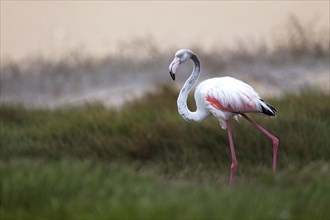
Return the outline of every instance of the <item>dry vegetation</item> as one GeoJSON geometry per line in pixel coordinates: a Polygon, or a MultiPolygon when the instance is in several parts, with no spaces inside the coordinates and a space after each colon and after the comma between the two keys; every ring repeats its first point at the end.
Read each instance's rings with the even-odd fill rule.
{"type": "MultiPolygon", "coordinates": [[[[112,54],[100,59],[96,59],[80,51],[75,51],[53,60],[42,57],[31,57],[18,63],[11,61],[4,62],[1,67],[1,103],[22,103],[28,106],[35,106],[39,107],[64,105],[98,101],[111,106],[120,104],[137,96],[141,97],[144,93],[154,89],[158,84],[170,82],[168,75],[168,66],[175,52],[178,48],[167,51],[160,51],[150,38],[145,39],[137,39],[122,46],[121,54],[112,54]]],[[[284,91],[296,92],[311,86],[317,87],[324,91],[329,91],[329,30],[324,30],[313,24],[302,25],[294,16],[280,29],[274,31],[274,37],[268,42],[250,42],[244,41],[238,42],[236,48],[224,48],[211,51],[204,51],[199,47],[191,48],[199,55],[202,62],[202,78],[229,75],[239,78],[251,84],[262,94],[274,96],[279,95],[284,91]]],[[[182,72],[187,72],[192,68],[188,64],[183,67],[182,72]]],[[[186,76],[180,75],[179,80],[185,80],[186,76]]]]}

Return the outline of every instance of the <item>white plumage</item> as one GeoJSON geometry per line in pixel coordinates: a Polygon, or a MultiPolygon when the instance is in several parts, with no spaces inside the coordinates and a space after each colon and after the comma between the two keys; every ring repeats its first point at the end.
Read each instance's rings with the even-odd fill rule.
{"type": "Polygon", "coordinates": [[[201,103],[197,105],[201,106],[204,105],[206,110],[213,114],[217,118],[218,118],[221,124],[224,129],[226,128],[225,121],[231,117],[243,112],[262,112],[261,105],[260,107],[261,102],[259,96],[252,87],[245,83],[232,77],[226,76],[227,77],[212,78],[204,81],[200,83],[197,87],[195,91],[195,97],[196,103],[201,102],[201,103]],[[219,105],[221,102],[222,110],[219,105]],[[230,110],[225,112],[225,109],[230,110]]]}
{"type": "Polygon", "coordinates": [[[187,106],[187,99],[190,91],[197,81],[200,74],[200,62],[197,56],[191,50],[183,49],[177,52],[174,59],[169,67],[170,74],[173,80],[175,80],[175,73],[180,64],[190,59],[193,61],[194,67],[193,71],[181,90],[177,102],[179,114],[186,120],[199,122],[211,115],[215,116],[219,121],[223,129],[227,129],[229,138],[232,157],[232,166],[230,180],[232,182],[234,178],[237,164],[236,158],[230,127],[230,118],[240,115],[242,116],[270,138],[273,142],[274,155],[273,158],[273,169],[274,175],[276,170],[276,159],[278,144],[278,139],[267,131],[245,114],[250,112],[261,113],[270,116],[275,116],[276,112],[275,108],[266,103],[261,99],[256,91],[249,85],[239,80],[229,76],[223,77],[218,77],[205,80],[198,85],[195,91],[195,98],[197,110],[193,112],[190,111],[187,106]]]}

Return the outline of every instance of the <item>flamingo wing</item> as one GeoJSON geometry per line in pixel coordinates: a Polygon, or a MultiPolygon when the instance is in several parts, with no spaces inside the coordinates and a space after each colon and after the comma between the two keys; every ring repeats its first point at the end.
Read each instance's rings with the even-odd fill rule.
{"type": "Polygon", "coordinates": [[[260,107],[256,102],[256,100],[249,98],[251,97],[238,96],[234,97],[234,98],[230,96],[220,96],[222,97],[211,95],[213,94],[208,94],[206,97],[206,101],[214,108],[221,111],[234,113],[253,112],[260,112],[260,107]]]}
{"type": "Polygon", "coordinates": [[[260,104],[261,101],[259,96],[252,87],[245,83],[239,80],[229,77],[223,77],[221,78],[215,78],[208,80],[204,81],[204,85],[201,86],[209,89],[205,89],[204,96],[207,103],[214,108],[221,111],[226,112],[234,113],[253,112],[262,112],[262,108],[260,104]]]}

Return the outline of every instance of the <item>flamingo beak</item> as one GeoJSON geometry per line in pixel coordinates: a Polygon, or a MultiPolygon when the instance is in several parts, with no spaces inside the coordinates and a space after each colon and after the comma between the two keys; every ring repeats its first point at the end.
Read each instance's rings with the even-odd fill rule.
{"type": "Polygon", "coordinates": [[[175,74],[178,67],[180,63],[180,59],[176,57],[171,63],[169,67],[169,71],[170,75],[174,82],[175,78],[175,74]]]}
{"type": "Polygon", "coordinates": [[[175,80],[175,73],[174,73],[170,71],[170,75],[173,80],[174,82],[175,80]]]}

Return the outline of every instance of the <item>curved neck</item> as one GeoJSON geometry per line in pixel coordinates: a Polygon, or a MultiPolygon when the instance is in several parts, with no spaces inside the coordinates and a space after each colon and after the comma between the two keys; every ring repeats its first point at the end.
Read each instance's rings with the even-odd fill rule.
{"type": "Polygon", "coordinates": [[[196,112],[192,112],[188,109],[187,102],[188,97],[189,93],[197,81],[199,77],[200,73],[200,62],[198,58],[195,54],[191,53],[191,58],[190,58],[193,62],[194,65],[193,70],[189,78],[188,78],[180,92],[179,96],[177,100],[178,110],[179,114],[186,120],[191,121],[198,121],[196,122],[203,120],[208,114],[201,111],[198,108],[196,112]]]}

